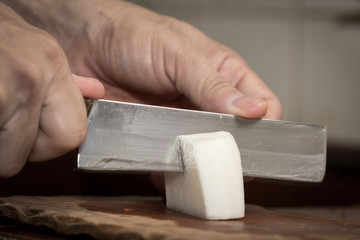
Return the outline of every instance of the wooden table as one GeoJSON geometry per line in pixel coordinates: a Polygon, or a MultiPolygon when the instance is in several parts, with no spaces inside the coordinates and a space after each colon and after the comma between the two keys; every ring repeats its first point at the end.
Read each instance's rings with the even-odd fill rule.
{"type": "Polygon", "coordinates": [[[71,236],[89,236],[99,239],[206,239],[259,239],[263,240],[284,239],[296,239],[300,240],[317,239],[360,239],[360,222],[356,221],[322,218],[299,213],[291,213],[278,210],[270,210],[254,205],[246,205],[246,217],[242,219],[222,221],[208,221],[196,218],[167,209],[164,202],[161,198],[132,197],[101,197],[79,196],[55,196],[51,197],[39,196],[15,196],[0,198],[0,215],[11,219],[26,229],[16,227],[12,224],[0,226],[0,239],[41,239],[42,234],[49,234],[42,239],[49,239],[50,234],[52,239],[61,239],[71,236]],[[51,234],[53,230],[57,235],[51,234]]]}

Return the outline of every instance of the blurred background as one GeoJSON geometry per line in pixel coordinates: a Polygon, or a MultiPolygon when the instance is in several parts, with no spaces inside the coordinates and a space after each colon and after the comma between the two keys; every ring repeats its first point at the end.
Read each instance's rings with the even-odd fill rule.
{"type": "Polygon", "coordinates": [[[238,52],[261,77],[279,97],[283,103],[285,120],[296,121],[325,125],[328,127],[329,143],[354,147],[360,147],[360,26],[360,1],[356,0],[240,0],[184,0],[180,1],[172,0],[134,0],[134,2],[156,11],[185,21],[195,26],[212,38],[228,46],[238,52]]]}
{"type": "MultiPolygon", "coordinates": [[[[360,204],[360,71],[360,1],[355,0],[202,0],[132,0],[136,3],[157,12],[183,20],[195,26],[212,38],[228,46],[238,52],[279,97],[283,103],[285,120],[326,125],[328,130],[327,173],[324,182],[320,184],[286,183],[257,180],[246,185],[246,198],[248,203],[255,203],[267,206],[343,204],[360,204]]],[[[76,167],[76,151],[63,157],[50,162],[27,165],[23,172],[14,178],[0,180],[0,195],[25,194],[151,194],[157,194],[145,175],[134,176],[129,174],[115,175],[81,173],[74,171],[76,167]]]]}

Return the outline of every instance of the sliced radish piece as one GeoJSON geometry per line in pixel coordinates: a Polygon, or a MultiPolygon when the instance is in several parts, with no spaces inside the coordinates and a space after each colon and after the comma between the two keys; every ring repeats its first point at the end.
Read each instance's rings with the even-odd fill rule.
{"type": "Polygon", "coordinates": [[[243,178],[240,153],[233,137],[229,132],[212,132],[190,135],[178,136],[171,157],[182,159],[184,166],[184,173],[179,173],[169,172],[165,173],[165,182],[167,207],[174,210],[201,218],[212,220],[233,219],[244,217],[245,211],[244,199],[243,178]]]}

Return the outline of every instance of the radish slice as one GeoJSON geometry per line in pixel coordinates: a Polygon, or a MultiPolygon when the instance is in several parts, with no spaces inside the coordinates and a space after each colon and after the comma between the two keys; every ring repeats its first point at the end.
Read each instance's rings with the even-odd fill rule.
{"type": "Polygon", "coordinates": [[[200,133],[199,134],[178,136],[171,157],[182,159],[184,166],[184,173],[179,173],[169,172],[165,173],[165,182],[167,205],[168,208],[201,218],[212,220],[233,219],[244,217],[245,213],[244,197],[243,178],[240,154],[236,143],[232,135],[227,132],[200,133]]]}

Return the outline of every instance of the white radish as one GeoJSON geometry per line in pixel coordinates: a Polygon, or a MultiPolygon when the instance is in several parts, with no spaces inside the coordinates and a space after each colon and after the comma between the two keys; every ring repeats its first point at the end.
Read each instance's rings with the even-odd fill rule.
{"type": "Polygon", "coordinates": [[[233,219],[244,217],[245,211],[244,199],[243,178],[240,153],[233,137],[229,132],[212,132],[198,134],[178,136],[171,157],[182,159],[184,166],[184,173],[179,173],[169,172],[165,173],[166,200],[168,208],[201,218],[212,220],[233,219]]]}

